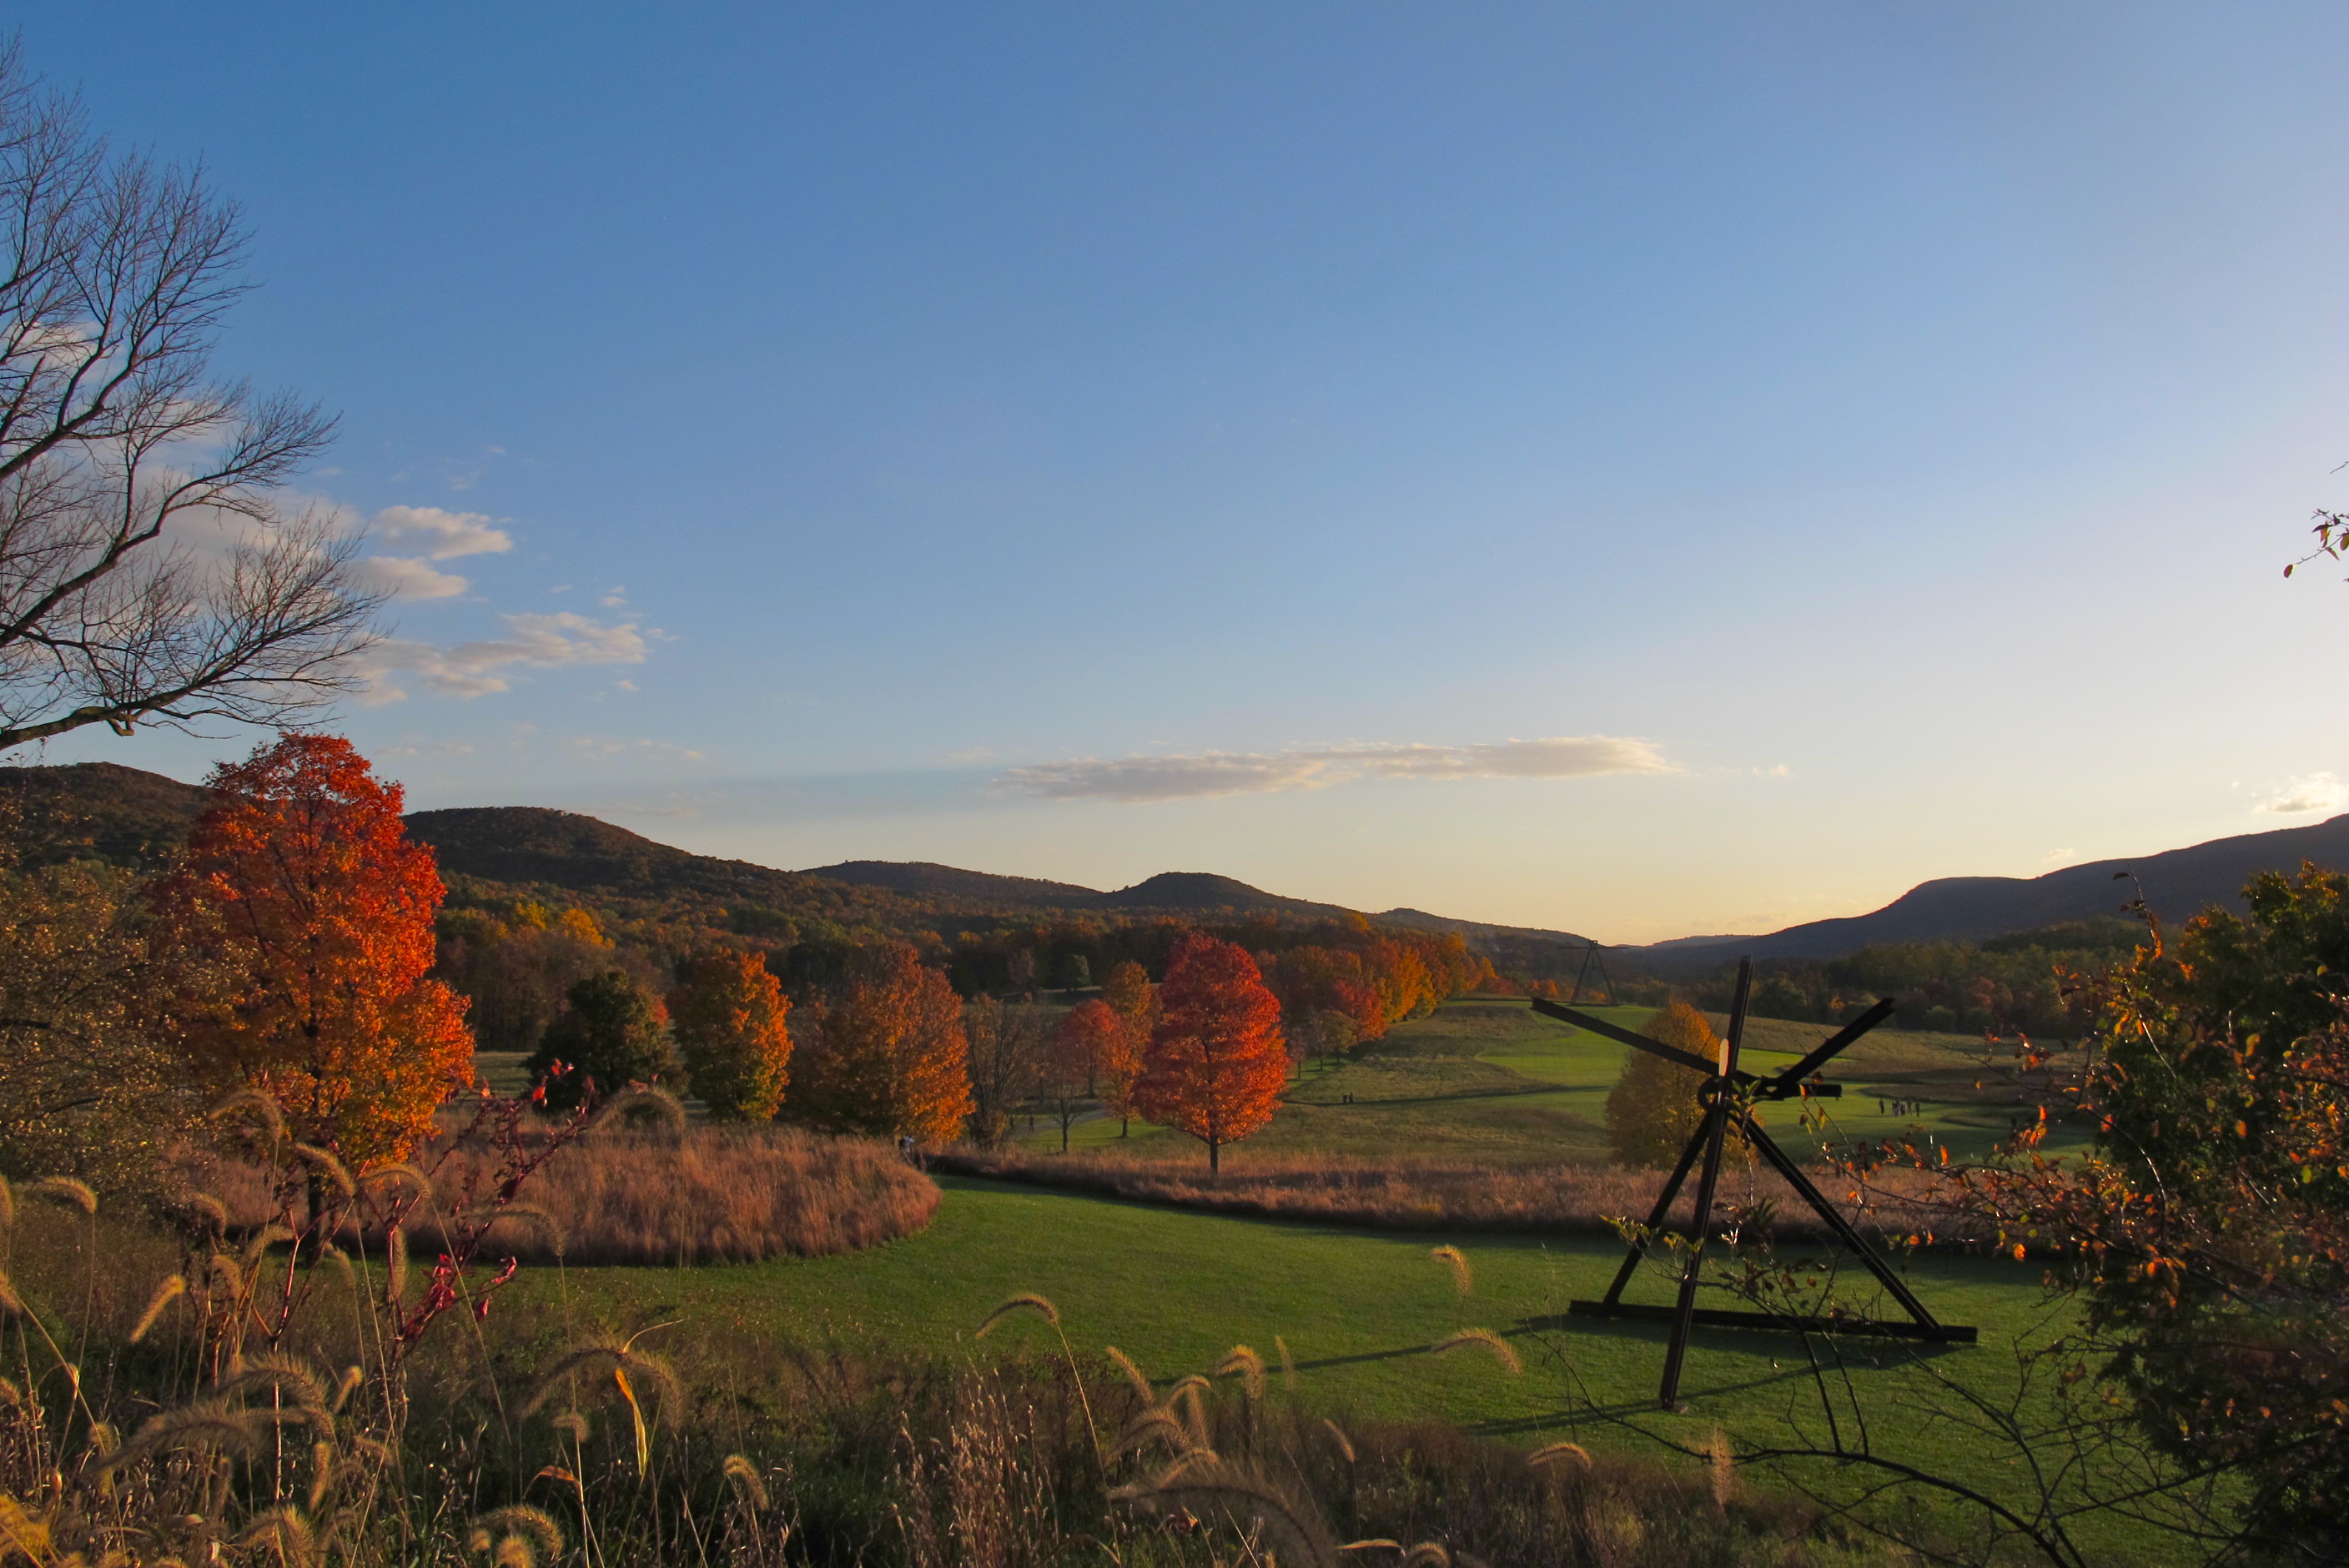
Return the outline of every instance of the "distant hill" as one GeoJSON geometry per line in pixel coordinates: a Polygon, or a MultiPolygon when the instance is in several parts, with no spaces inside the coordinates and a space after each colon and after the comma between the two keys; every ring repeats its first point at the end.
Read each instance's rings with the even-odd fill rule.
{"type": "Polygon", "coordinates": [[[2064,869],[2034,878],[1965,877],[1929,880],[1872,913],[1806,923],[1764,935],[1688,938],[1632,951],[1671,964],[1720,961],[1730,956],[1833,958],[1875,944],[1943,940],[1970,941],[2117,913],[2141,888],[2147,905],[2165,920],[2182,920],[2215,904],[2240,909],[2240,890],[2255,872],[2294,870],[2305,860],[2332,870],[2349,868],[2349,813],[2314,825],[2235,836],[2131,859],[2105,860],[2064,869]]]}
{"type": "Polygon", "coordinates": [[[1350,913],[1340,906],[1312,903],[1268,893],[1232,878],[1204,872],[1164,872],[1127,888],[1097,896],[1095,907],[1130,912],[1158,911],[1194,913],[1222,912],[1286,913],[1309,917],[1326,917],[1350,913]]]}
{"type": "Polygon", "coordinates": [[[434,847],[443,874],[650,903],[684,899],[837,919],[915,914],[919,907],[885,890],[855,887],[807,873],[780,871],[748,862],[692,854],[588,816],[543,808],[499,807],[450,809],[413,813],[405,820],[410,834],[434,847]]]}
{"type": "Polygon", "coordinates": [[[804,874],[843,883],[879,888],[907,894],[987,901],[1006,904],[1071,905],[1102,898],[1095,890],[1049,881],[968,871],[930,862],[913,861],[856,861],[809,869],[804,874]]]}
{"type": "Polygon", "coordinates": [[[1497,941],[1583,948],[1590,945],[1591,939],[1572,933],[1544,928],[1525,928],[1443,917],[1408,907],[1398,907],[1371,916],[1383,923],[1443,934],[1457,934],[1473,941],[1497,941]]]}
{"type": "Polygon", "coordinates": [[[153,773],[105,762],[39,767],[0,767],[0,811],[14,811],[15,821],[0,820],[0,839],[13,839],[21,864],[36,865],[90,859],[144,872],[159,865],[184,841],[189,827],[210,801],[208,790],[153,773]]]}

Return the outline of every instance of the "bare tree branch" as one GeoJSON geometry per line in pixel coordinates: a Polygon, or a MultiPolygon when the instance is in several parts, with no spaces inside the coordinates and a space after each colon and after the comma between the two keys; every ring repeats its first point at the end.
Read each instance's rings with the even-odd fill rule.
{"type": "Polygon", "coordinates": [[[326,509],[288,510],[281,487],[329,441],[335,422],[314,405],[213,377],[210,361],[219,320],[249,286],[237,278],[247,239],[238,209],[209,190],[200,168],[160,165],[144,154],[112,156],[73,101],[27,77],[16,43],[0,44],[0,751],[101,722],[126,735],[141,723],[184,728],[209,719],[278,726],[300,722],[351,686],[350,658],[374,642],[381,594],[361,589],[347,571],[357,542],[326,509]]]}

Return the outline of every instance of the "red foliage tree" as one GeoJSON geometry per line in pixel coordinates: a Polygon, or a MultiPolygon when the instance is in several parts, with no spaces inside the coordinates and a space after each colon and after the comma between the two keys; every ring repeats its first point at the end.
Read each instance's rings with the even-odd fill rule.
{"type": "Polygon", "coordinates": [[[377,781],[365,758],[341,738],[290,733],[207,780],[216,798],[157,890],[155,943],[164,977],[158,1022],[212,1088],[257,1087],[281,1105],[297,1139],[332,1150],[354,1169],[404,1159],[429,1130],[435,1107],[471,1078],[473,1039],[464,1022],[465,1001],[427,974],[434,960],[434,914],[446,895],[429,847],[405,838],[400,787],[377,781]]]}
{"type": "Polygon", "coordinates": [[[1152,1035],[1133,1092],[1134,1106],[1145,1118],[1196,1137],[1208,1146],[1211,1170],[1218,1170],[1220,1147],[1246,1137],[1269,1121],[1288,1074],[1288,1058],[1279,1028],[1279,1003],[1262,982],[1257,965],[1242,947],[1196,931],[1177,944],[1159,994],[1161,1017],[1152,1035]]]}

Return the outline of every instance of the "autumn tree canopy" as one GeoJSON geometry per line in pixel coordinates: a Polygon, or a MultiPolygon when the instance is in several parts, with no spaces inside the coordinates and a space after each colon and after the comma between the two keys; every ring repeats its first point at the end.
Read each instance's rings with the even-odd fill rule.
{"type": "Polygon", "coordinates": [[[786,1023],[790,1006],[761,953],[719,952],[692,961],[681,984],[668,996],[668,1010],[690,1088],[716,1120],[766,1120],[775,1116],[787,1090],[792,1043],[786,1023]]]}
{"type": "Polygon", "coordinates": [[[1256,962],[1237,944],[1195,931],[1176,944],[1159,995],[1161,1017],[1151,1037],[1134,1091],[1135,1108],[1149,1120],[1174,1127],[1207,1144],[1212,1170],[1219,1168],[1220,1149],[1268,1123],[1288,1073],[1288,1056],[1279,1029],[1280,1004],[1264,985],[1256,962]]]}
{"type": "Polygon", "coordinates": [[[289,733],[207,779],[218,801],[195,823],[184,849],[156,889],[154,942],[164,983],[155,1022],[214,1088],[251,1085],[278,1100],[301,1140],[332,1149],[354,1167],[403,1159],[429,1128],[434,1108],[471,1077],[473,1040],[464,1023],[464,1001],[427,973],[434,960],[433,915],[445,895],[430,848],[405,837],[400,788],[377,781],[366,759],[341,738],[289,733]]]}
{"type": "Polygon", "coordinates": [[[953,1140],[972,1109],[961,1001],[941,972],[925,966],[913,947],[895,943],[862,954],[854,972],[809,1011],[814,1017],[798,1055],[793,1115],[830,1130],[887,1136],[908,1134],[926,1143],[953,1140]]]}
{"type": "MultiPolygon", "coordinates": [[[[2232,1471],[2242,1543],[2282,1561],[2333,1561],[2349,1500],[2349,877],[2307,866],[2295,877],[2263,872],[2245,888],[2246,915],[2214,909],[2096,979],[2079,978],[2094,1018],[2074,1102],[2098,1134],[2088,1156],[2009,1161],[1959,1172],[1966,1208],[2023,1256],[2042,1236],[2064,1238],[2049,1278],[2083,1296],[2106,1376],[2132,1400],[2150,1439],[2192,1471],[2232,1471]]],[[[2025,1131],[2023,1152],[2036,1154],[2049,1122],[2025,1131]]]]}
{"type": "MultiPolygon", "coordinates": [[[[1605,1121],[1610,1146],[1619,1163],[1635,1167],[1665,1166],[1676,1160],[1703,1117],[1698,1095],[1703,1076],[1644,1051],[1629,1050],[1605,1106],[1605,1121]]],[[[1647,1037],[1709,1060],[1717,1060],[1722,1044],[1703,1015],[1685,1001],[1674,1000],[1657,1011],[1639,1031],[1647,1037]]]]}
{"type": "Polygon", "coordinates": [[[544,1079],[546,1103],[560,1109],[574,1106],[591,1093],[605,1099],[636,1085],[673,1088],[683,1083],[663,1003],[630,974],[614,968],[579,981],[569,989],[566,1008],[549,1024],[524,1068],[533,1079],[544,1079]]]}

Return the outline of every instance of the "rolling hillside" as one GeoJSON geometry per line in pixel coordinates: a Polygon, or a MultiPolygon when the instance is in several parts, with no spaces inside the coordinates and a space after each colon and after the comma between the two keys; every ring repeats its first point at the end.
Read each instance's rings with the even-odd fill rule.
{"type": "Polygon", "coordinates": [[[1886,906],[1868,914],[1806,923],[1764,935],[1685,938],[1633,951],[1673,965],[1717,963],[1729,956],[1827,958],[1842,956],[1871,944],[1942,940],[1973,940],[2116,913],[2142,889],[2147,903],[2165,920],[2181,920],[2214,904],[2240,908],[2239,892],[2253,872],[2295,870],[2303,860],[2334,871],[2349,867],[2349,814],[2310,826],[2240,835],[2140,857],[2094,861],[2031,878],[1961,877],[1927,881],[1886,906]]]}
{"type": "MultiPolygon", "coordinates": [[[[452,886],[484,896],[533,890],[650,908],[678,903],[726,910],[738,918],[812,917],[896,929],[933,929],[940,923],[1084,913],[1133,917],[1231,915],[1315,920],[1348,913],[1338,906],[1284,897],[1212,872],[1165,872],[1116,892],[920,862],[859,861],[795,872],[691,853],[585,815],[534,807],[481,807],[416,812],[407,820],[414,835],[434,846],[452,886]]],[[[2309,826],[2231,837],[2128,860],[2100,861],[2031,878],[1958,877],[1928,881],[1873,913],[1808,923],[1761,936],[1702,936],[1609,952],[1617,961],[1663,971],[1709,969],[1734,956],[1831,958],[1876,944],[1977,939],[2116,913],[2138,889],[2162,917],[2178,920],[2213,903],[2230,903],[2253,872],[2292,869],[2305,859],[2329,868],[2349,868],[2349,814],[2309,826]]],[[[177,846],[208,799],[202,788],[113,763],[0,768],[0,825],[28,863],[93,858],[140,870],[154,868],[177,846]]],[[[1563,931],[1495,925],[1398,908],[1368,917],[1390,925],[1460,934],[1506,965],[1547,974],[1587,939],[1563,931]]]]}

